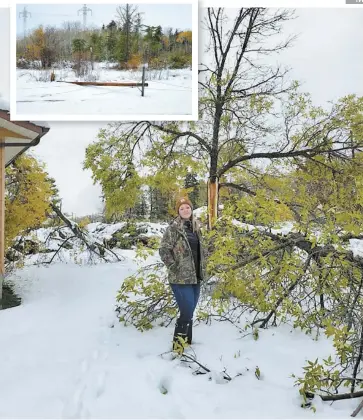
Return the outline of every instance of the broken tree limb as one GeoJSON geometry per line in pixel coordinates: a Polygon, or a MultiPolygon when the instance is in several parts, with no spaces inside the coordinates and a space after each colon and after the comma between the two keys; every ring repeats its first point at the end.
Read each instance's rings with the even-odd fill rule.
{"type": "MultiPolygon", "coordinates": [[[[196,364],[206,372],[204,373],[211,373],[211,370],[205,366],[200,363],[196,358],[196,356],[192,356],[184,352],[183,353],[181,356],[181,361],[191,362],[196,364]]],[[[224,369],[222,376],[223,374],[223,379],[228,380],[226,381],[231,381],[232,379],[224,369]]]]}
{"type": "Polygon", "coordinates": [[[320,396],[323,401],[336,401],[340,400],[356,398],[363,397],[363,391],[359,391],[352,393],[348,393],[332,395],[325,395],[327,396],[322,395],[320,396]]]}
{"type": "Polygon", "coordinates": [[[211,230],[214,226],[218,216],[218,212],[219,192],[218,183],[219,181],[217,177],[211,177],[208,181],[207,187],[208,193],[208,230],[211,230]]]}
{"type": "Polygon", "coordinates": [[[351,415],[351,417],[356,417],[356,415],[360,412],[363,407],[363,399],[358,406],[353,412],[351,415]]]}
{"type": "Polygon", "coordinates": [[[67,218],[58,207],[51,203],[51,207],[60,219],[63,220],[67,227],[72,231],[74,235],[82,241],[86,246],[89,251],[94,253],[100,257],[106,260],[104,256],[105,252],[106,251],[112,254],[117,260],[117,261],[121,261],[121,258],[115,253],[111,250],[107,248],[102,244],[97,241],[92,240],[87,237],[87,233],[83,232],[81,228],[78,225],[67,218]]]}
{"type": "Polygon", "coordinates": [[[266,328],[267,325],[272,316],[275,314],[278,308],[281,304],[290,294],[300,282],[308,269],[313,255],[309,255],[304,265],[303,272],[304,274],[298,278],[295,282],[292,283],[284,294],[284,295],[279,298],[274,307],[267,316],[266,318],[257,320],[258,321],[254,321],[251,325],[254,325],[259,322],[263,321],[261,325],[260,324],[260,328],[266,328]]]}
{"type": "MultiPolygon", "coordinates": [[[[359,391],[357,392],[340,394],[330,395],[320,395],[320,398],[324,401],[335,401],[349,399],[363,397],[363,391],[359,391]]],[[[363,406],[363,400],[362,400],[354,411],[352,412],[351,417],[356,417],[358,413],[362,410],[363,406]]],[[[313,393],[309,393],[310,395],[310,399],[314,398],[314,394],[313,393]]]]}
{"type": "Polygon", "coordinates": [[[55,258],[61,250],[66,244],[66,243],[77,236],[74,235],[68,238],[60,245],[58,249],[54,254],[51,259],[48,263],[49,264],[51,264],[55,258]]]}
{"type": "MultiPolygon", "coordinates": [[[[57,81],[60,83],[69,83],[84,86],[90,85],[93,86],[111,86],[132,87],[142,87],[143,85],[142,83],[136,82],[85,82],[79,81],[81,82],[75,81],[57,81]]],[[[144,86],[148,87],[148,83],[144,83],[144,86]]]]}

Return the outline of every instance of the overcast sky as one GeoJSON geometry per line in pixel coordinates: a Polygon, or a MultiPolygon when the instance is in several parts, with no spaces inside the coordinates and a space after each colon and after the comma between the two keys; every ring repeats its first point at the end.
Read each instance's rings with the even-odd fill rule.
{"type": "MultiPolygon", "coordinates": [[[[45,26],[49,25],[53,26],[62,27],[64,21],[80,21],[83,25],[83,13],[81,10],[84,4],[17,4],[17,19],[16,30],[18,35],[23,35],[24,30],[23,19],[23,15],[19,16],[19,12],[23,12],[24,8],[32,15],[27,18],[27,32],[41,25],[45,26]]],[[[142,15],[142,23],[147,25],[177,28],[183,30],[192,29],[192,6],[187,4],[142,4],[132,3],[142,15]]],[[[87,4],[87,8],[92,10],[87,12],[87,26],[95,26],[99,28],[104,24],[107,25],[112,20],[117,20],[117,14],[116,7],[124,5],[120,3],[118,4],[87,4]]]]}
{"type": "MultiPolygon", "coordinates": [[[[363,8],[345,9],[304,9],[297,9],[298,18],[286,24],[284,34],[301,33],[294,46],[279,56],[277,60],[292,68],[291,77],[304,82],[303,89],[310,92],[316,105],[325,105],[326,101],[334,100],[345,95],[354,93],[363,97],[363,33],[362,29],[363,15],[363,8]]],[[[96,138],[99,129],[108,123],[84,123],[50,122],[51,130],[42,140],[39,146],[34,149],[34,153],[46,163],[49,174],[55,178],[63,201],[63,210],[80,215],[96,212],[101,207],[99,187],[92,185],[90,173],[82,170],[85,147],[96,138]]],[[[9,57],[9,27],[8,23],[9,13],[6,9],[0,9],[0,34],[2,41],[0,47],[1,57],[9,57]]],[[[4,59],[0,69],[0,94],[9,99],[9,71],[4,59]]],[[[200,57],[199,62],[205,60],[200,57]]]]}

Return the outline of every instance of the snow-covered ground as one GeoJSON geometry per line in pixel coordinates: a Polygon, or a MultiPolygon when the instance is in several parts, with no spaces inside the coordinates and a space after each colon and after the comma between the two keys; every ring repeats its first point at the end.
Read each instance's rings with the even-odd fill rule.
{"type": "MultiPolygon", "coordinates": [[[[112,224],[108,224],[99,222],[95,222],[87,225],[86,228],[89,233],[95,236],[97,240],[110,239],[114,233],[126,225],[126,222],[121,222],[112,224]]],[[[137,222],[135,225],[139,228],[145,229],[144,236],[148,237],[155,236],[162,237],[164,231],[168,224],[166,223],[137,222]]]]}
{"type": "MultiPolygon", "coordinates": [[[[146,81],[148,85],[145,89],[145,96],[141,97],[141,88],[135,87],[101,86],[83,86],[67,83],[71,81],[81,81],[70,68],[55,69],[56,81],[50,82],[50,71],[33,69],[17,69],[16,94],[16,114],[45,116],[54,114],[63,115],[74,115],[79,114],[96,115],[142,115],[149,116],[161,114],[170,115],[192,115],[192,73],[191,69],[172,70],[168,69],[160,70],[146,70],[146,81]]],[[[96,82],[142,82],[141,71],[123,71],[105,67],[100,63],[95,63],[95,69],[91,72],[96,82]]]]}
{"type": "MultiPolygon", "coordinates": [[[[307,359],[313,360],[332,354],[332,343],[323,337],[317,341],[287,325],[260,331],[258,341],[250,335],[241,334],[232,324],[214,322],[210,325],[195,325],[193,335],[195,343],[192,347],[198,360],[212,371],[212,375],[192,375],[195,370],[177,360],[167,360],[159,355],[170,350],[174,325],[158,327],[143,333],[119,323],[114,312],[116,294],[124,279],[138,268],[133,250],[117,250],[124,258],[123,262],[91,265],[76,265],[69,260],[44,267],[28,265],[16,272],[12,279],[16,292],[24,299],[21,306],[0,312],[0,418],[347,418],[357,405],[357,400],[340,401],[333,404],[315,400],[316,413],[300,407],[301,399],[291,374],[300,375],[307,359]],[[224,369],[233,379],[225,384],[219,376],[224,369]],[[255,373],[256,365],[261,370],[261,378],[257,380],[255,373]]],[[[88,226],[88,232],[99,239],[108,237],[123,225],[108,226],[95,222],[88,226]]],[[[160,236],[163,225],[149,223],[148,234],[160,236]]],[[[156,255],[147,259],[143,264],[155,263],[156,255]]],[[[39,230],[38,238],[46,237],[46,230],[39,230]]]]}

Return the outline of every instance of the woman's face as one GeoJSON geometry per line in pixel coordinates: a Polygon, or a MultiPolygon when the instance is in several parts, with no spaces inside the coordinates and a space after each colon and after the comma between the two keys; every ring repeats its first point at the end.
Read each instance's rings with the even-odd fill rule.
{"type": "Polygon", "coordinates": [[[189,219],[191,217],[192,213],[191,207],[187,204],[182,204],[179,208],[179,215],[184,219],[189,219]]]}

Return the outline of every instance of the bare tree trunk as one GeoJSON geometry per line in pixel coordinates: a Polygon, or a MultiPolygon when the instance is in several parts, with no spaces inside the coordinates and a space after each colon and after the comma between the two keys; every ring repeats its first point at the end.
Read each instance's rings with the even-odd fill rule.
{"type": "Polygon", "coordinates": [[[77,70],[77,77],[81,76],[80,75],[81,59],[81,54],[79,51],[78,55],[77,70]]]}
{"type": "Polygon", "coordinates": [[[91,67],[93,71],[94,69],[94,63],[93,54],[93,50],[91,46],[90,54],[91,58],[90,56],[91,60],[91,67]]]}

